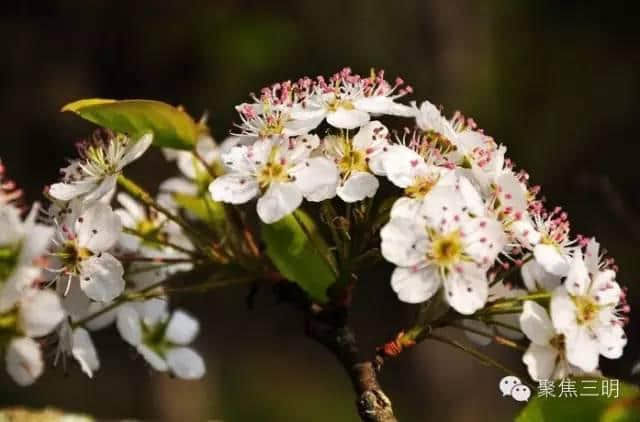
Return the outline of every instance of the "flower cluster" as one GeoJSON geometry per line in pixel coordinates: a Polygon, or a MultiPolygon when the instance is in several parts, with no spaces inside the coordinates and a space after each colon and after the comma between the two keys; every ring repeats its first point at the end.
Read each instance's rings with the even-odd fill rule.
{"type": "Polygon", "coordinates": [[[506,149],[457,111],[449,120],[429,101],[404,105],[394,101],[411,91],[411,87],[403,88],[401,79],[394,86],[384,81],[382,72],[363,79],[346,69],[326,81],[322,78],[283,82],[264,89],[254,102],[236,106],[241,118],[239,144],[221,155],[228,172],[214,180],[209,187],[214,200],[235,204],[245,203],[257,197],[257,213],[265,224],[276,222],[300,207],[304,199],[313,203],[337,198],[346,203],[356,203],[374,197],[383,182],[393,185],[399,194],[380,233],[382,256],[396,266],[391,277],[391,286],[401,301],[418,304],[433,299],[438,293],[458,313],[469,317],[464,323],[478,322],[492,333],[496,330],[475,318],[493,305],[510,299],[520,305],[513,314],[495,314],[489,320],[513,324],[512,329],[500,328],[517,337],[521,329],[533,342],[523,359],[535,379],[563,376],[578,371],[593,372],[597,369],[599,353],[608,358],[618,358],[626,341],[623,328],[628,310],[622,290],[618,287],[610,260],[599,264],[597,242],[571,236],[568,216],[559,208],[548,211],[539,197],[539,187],[529,185],[529,176],[505,157],[506,149]],[[386,115],[413,117],[415,124],[394,137],[378,119],[386,115]],[[536,293],[550,304],[549,311],[534,301],[526,301],[527,293],[536,293]],[[312,132],[325,120],[329,124],[322,137],[312,132]],[[514,277],[512,268],[522,267],[521,279],[514,277]],[[584,270],[583,253],[589,257],[584,270]]]}
{"type": "MultiPolygon", "coordinates": [[[[25,218],[16,185],[6,180],[0,164],[0,346],[4,348],[8,372],[21,385],[31,384],[44,369],[42,349],[54,345],[57,349],[55,362],[72,358],[89,377],[101,366],[91,332],[115,325],[122,338],[156,370],[187,379],[201,378],[205,372],[204,361],[189,345],[199,333],[199,323],[185,311],[169,309],[170,280],[179,274],[213,275],[207,280],[191,280],[184,290],[202,291],[229,283],[235,277],[242,280],[284,280],[285,274],[256,237],[255,225],[273,225],[300,208],[317,208],[319,236],[330,233],[334,244],[327,247],[325,260],[340,280],[355,280],[358,268],[383,258],[392,268],[390,285],[400,301],[412,304],[437,304],[446,311],[417,328],[453,326],[464,329],[473,339],[485,344],[495,339],[523,350],[522,338],[530,339],[522,359],[533,379],[543,380],[599,371],[599,355],[612,359],[620,357],[626,342],[624,328],[629,310],[623,289],[617,284],[614,261],[603,256],[595,239],[572,235],[568,216],[561,208],[547,209],[537,186],[505,156],[507,149],[458,112],[449,119],[431,102],[401,104],[400,99],[413,91],[400,78],[389,84],[381,71],[364,78],[345,69],[328,79],[321,77],[282,82],[263,89],[250,103],[238,104],[239,130],[219,146],[207,133],[201,133],[191,150],[164,150],[165,158],[175,162],[182,175],[161,182],[155,198],[123,175],[123,169],[141,156],[154,142],[153,132],[135,137],[102,129],[78,146],[79,156],[61,170],[62,179],[44,191],[51,203],[45,213],[35,204],[25,218]],[[391,129],[382,121],[388,116],[407,118],[408,127],[391,129]]],[[[416,339],[401,335],[388,349],[396,353],[416,339]]],[[[348,296],[350,292],[332,292],[335,297],[348,296]]]]}

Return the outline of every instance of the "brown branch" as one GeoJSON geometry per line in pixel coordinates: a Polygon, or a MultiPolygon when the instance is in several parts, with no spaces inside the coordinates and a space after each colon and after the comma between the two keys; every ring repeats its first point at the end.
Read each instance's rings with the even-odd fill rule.
{"type": "Polygon", "coordinates": [[[358,396],[356,402],[360,417],[363,421],[378,422],[397,422],[393,412],[391,402],[382,389],[378,381],[374,362],[361,358],[353,331],[346,324],[346,311],[341,309],[335,310],[326,310],[312,304],[307,317],[306,333],[309,337],[322,344],[335,355],[349,375],[355,391],[358,396]]]}

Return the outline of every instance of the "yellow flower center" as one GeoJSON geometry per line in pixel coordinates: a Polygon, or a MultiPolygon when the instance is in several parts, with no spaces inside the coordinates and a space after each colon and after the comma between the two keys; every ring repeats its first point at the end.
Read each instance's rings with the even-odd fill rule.
{"type": "Polygon", "coordinates": [[[89,249],[80,247],[75,240],[68,240],[65,244],[62,250],[54,255],[59,257],[67,271],[72,272],[77,272],[81,263],[86,259],[90,258],[93,254],[89,249]]]}
{"type": "Polygon", "coordinates": [[[424,148],[431,147],[439,150],[442,154],[446,154],[456,150],[457,149],[448,138],[437,132],[433,130],[428,130],[423,132],[426,141],[423,146],[424,148]]]}
{"type": "Polygon", "coordinates": [[[361,152],[362,151],[352,149],[348,146],[346,153],[340,160],[338,164],[339,170],[344,174],[350,173],[356,171],[368,171],[368,165],[366,159],[365,153],[361,152]]]}
{"type": "Polygon", "coordinates": [[[355,108],[352,102],[348,100],[341,100],[337,98],[336,98],[327,103],[327,110],[331,112],[335,112],[339,109],[337,108],[342,108],[346,110],[352,110],[355,108]]]}
{"type": "Polygon", "coordinates": [[[267,122],[263,128],[259,132],[260,137],[266,137],[283,134],[282,133],[284,129],[284,124],[283,119],[278,117],[279,118],[268,118],[267,122]]]}
{"type": "Polygon", "coordinates": [[[591,297],[585,296],[577,296],[573,298],[573,300],[576,306],[577,312],[577,319],[578,323],[582,325],[589,323],[595,319],[599,311],[599,306],[591,297]]]}
{"type": "Polygon", "coordinates": [[[456,230],[447,234],[437,234],[432,237],[432,243],[428,258],[434,261],[440,268],[448,268],[463,259],[463,245],[459,230],[456,230]]]}
{"type": "Polygon", "coordinates": [[[437,177],[423,177],[417,178],[414,182],[414,184],[406,188],[405,189],[405,195],[411,198],[417,199],[421,199],[425,197],[433,187],[436,183],[438,179],[437,177]]]}

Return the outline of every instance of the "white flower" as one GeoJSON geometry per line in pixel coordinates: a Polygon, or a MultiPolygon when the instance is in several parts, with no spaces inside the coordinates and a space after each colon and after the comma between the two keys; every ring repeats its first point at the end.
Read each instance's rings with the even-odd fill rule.
{"type": "Polygon", "coordinates": [[[393,273],[391,283],[394,290],[402,301],[413,303],[423,302],[433,296],[443,283],[448,302],[457,311],[464,314],[471,314],[485,305],[488,293],[487,271],[492,265],[505,244],[505,237],[500,222],[487,217],[471,217],[463,196],[458,189],[450,187],[438,187],[433,190],[421,210],[422,214],[419,219],[410,219],[402,217],[392,218],[381,231],[382,253],[385,258],[398,266],[393,273]]]}
{"type": "Polygon", "coordinates": [[[573,240],[569,238],[570,225],[566,215],[558,207],[554,211],[548,214],[533,214],[533,218],[535,230],[539,233],[539,242],[533,246],[533,251],[535,259],[546,271],[557,276],[566,276],[569,270],[572,255],[575,248],[573,240]]]}
{"type": "Polygon", "coordinates": [[[446,119],[438,108],[428,101],[424,101],[419,109],[414,101],[412,105],[417,125],[423,132],[429,143],[438,146],[442,153],[448,156],[460,166],[468,171],[469,175],[474,179],[483,195],[488,195],[491,186],[499,176],[505,172],[504,165],[504,155],[507,149],[502,146],[498,146],[492,138],[479,131],[475,130],[475,124],[471,119],[466,119],[457,112],[451,120],[446,119]]]}
{"type": "Polygon", "coordinates": [[[27,386],[33,384],[38,377],[42,374],[44,366],[42,358],[42,353],[37,342],[27,336],[13,339],[9,344],[5,356],[7,371],[17,384],[21,386],[27,386]]]}
{"type": "Polygon", "coordinates": [[[41,273],[40,268],[33,262],[38,258],[43,255],[53,234],[52,228],[36,223],[36,219],[39,209],[38,203],[34,205],[26,219],[22,221],[20,217],[20,210],[9,204],[0,205],[0,314],[12,308],[21,297],[23,292],[41,273]]]}
{"type": "Polygon", "coordinates": [[[357,134],[351,138],[344,136],[329,136],[325,138],[323,146],[326,156],[334,161],[340,173],[340,183],[336,191],[338,196],[345,202],[356,202],[374,196],[379,186],[379,182],[375,175],[384,175],[383,156],[389,145],[387,140],[388,136],[388,129],[378,121],[373,121],[360,128],[357,134]]]}
{"type": "Polygon", "coordinates": [[[192,342],[199,330],[199,325],[197,321],[183,311],[175,310],[170,319],[165,311],[158,312],[158,307],[154,306],[152,311],[133,307],[129,305],[123,305],[119,312],[117,322],[118,329],[124,340],[136,348],[139,352],[155,370],[162,371],[169,370],[179,378],[188,379],[197,379],[202,377],[205,372],[204,363],[200,355],[186,345],[192,342]]]}
{"type": "Polygon", "coordinates": [[[541,234],[535,229],[534,224],[529,212],[528,192],[526,184],[522,182],[512,171],[502,173],[492,182],[491,189],[491,206],[499,220],[503,223],[507,232],[512,240],[512,244],[527,249],[531,249],[541,241],[541,234]]]}
{"type": "Polygon", "coordinates": [[[590,273],[583,260],[581,252],[577,249],[563,286],[558,287],[554,290],[551,301],[551,315],[555,329],[565,335],[567,356],[569,362],[585,371],[592,371],[597,368],[599,354],[611,359],[619,358],[627,341],[623,328],[623,320],[617,308],[621,304],[622,292],[615,279],[615,272],[609,269],[590,273]]]}
{"type": "Polygon", "coordinates": [[[259,140],[248,146],[236,146],[223,156],[224,163],[231,168],[230,172],[215,179],[209,188],[214,200],[236,204],[244,203],[258,196],[257,213],[264,223],[273,223],[294,211],[301,204],[303,197],[315,202],[334,197],[338,176],[336,166],[324,157],[310,157],[311,152],[320,144],[317,136],[306,135],[290,139],[276,138],[259,140]]]}
{"type": "Polygon", "coordinates": [[[63,224],[56,234],[57,249],[53,254],[58,260],[61,267],[52,271],[57,272],[56,282],[60,282],[61,278],[66,277],[66,283],[63,290],[67,294],[74,279],[78,279],[80,286],[90,299],[102,302],[109,302],[119,295],[124,289],[125,283],[123,277],[124,270],[120,262],[107,251],[117,242],[121,231],[121,221],[109,206],[100,202],[96,202],[79,211],[71,227],[63,224]]]}
{"type": "Polygon", "coordinates": [[[62,182],[51,185],[48,192],[50,196],[58,200],[67,201],[80,196],[89,201],[99,199],[115,189],[117,178],[124,167],[139,158],[151,145],[153,138],[153,134],[145,134],[136,142],[123,135],[109,136],[106,141],[83,145],[80,149],[81,158],[73,161],[69,166],[62,170],[64,175],[62,182]]]}
{"type": "Polygon", "coordinates": [[[307,97],[293,106],[289,117],[310,131],[316,127],[326,118],[327,122],[334,127],[344,129],[354,129],[365,125],[370,119],[370,115],[394,115],[407,117],[412,115],[412,109],[394,101],[412,90],[405,88],[401,90],[402,80],[398,79],[393,87],[385,80],[382,74],[374,75],[370,78],[362,78],[357,75],[352,75],[350,69],[344,69],[339,73],[333,76],[328,84],[321,81],[316,85],[314,91],[307,97]]]}
{"type": "Polygon", "coordinates": [[[520,317],[520,325],[525,335],[531,340],[531,344],[521,359],[525,364],[532,379],[537,380],[562,379],[579,371],[566,361],[565,338],[563,334],[556,332],[546,310],[534,301],[525,301],[523,305],[523,311],[520,317]]]}

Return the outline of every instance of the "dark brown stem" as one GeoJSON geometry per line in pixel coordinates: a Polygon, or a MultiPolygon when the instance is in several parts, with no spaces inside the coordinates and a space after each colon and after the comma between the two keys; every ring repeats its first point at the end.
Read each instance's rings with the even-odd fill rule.
{"type": "Polygon", "coordinates": [[[307,335],[318,342],[322,344],[334,354],[350,376],[357,398],[356,403],[360,417],[363,421],[376,422],[398,422],[394,415],[391,402],[382,389],[377,379],[377,373],[373,362],[360,357],[356,340],[352,331],[346,324],[346,312],[339,310],[328,311],[313,306],[307,317],[307,335]]]}

